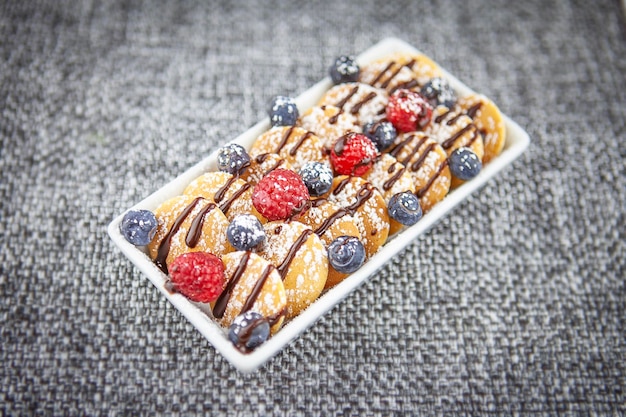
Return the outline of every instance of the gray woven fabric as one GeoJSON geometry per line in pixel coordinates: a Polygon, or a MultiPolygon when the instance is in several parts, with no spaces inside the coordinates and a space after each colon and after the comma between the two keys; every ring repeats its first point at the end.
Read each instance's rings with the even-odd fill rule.
{"type": "Polygon", "coordinates": [[[249,2],[2,2],[0,14],[0,414],[11,415],[303,415],[441,415],[580,414],[619,415],[626,413],[626,260],[626,127],[626,28],[620,1],[495,1],[343,2],[315,0],[260,4],[249,2]],[[105,234],[111,219],[265,116],[266,103],[276,94],[297,95],[323,77],[334,55],[359,52],[390,35],[414,44],[474,89],[486,94],[531,134],[532,145],[522,158],[416,242],[258,372],[244,376],[235,371],[116,249],[105,234]]]}

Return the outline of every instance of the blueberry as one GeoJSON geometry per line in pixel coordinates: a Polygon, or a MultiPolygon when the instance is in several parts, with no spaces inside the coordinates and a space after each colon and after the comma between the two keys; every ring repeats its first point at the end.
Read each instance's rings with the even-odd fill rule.
{"type": "Polygon", "coordinates": [[[218,168],[220,171],[229,173],[234,175],[238,175],[244,172],[246,168],[250,165],[250,158],[246,150],[240,145],[232,143],[225,146],[219,149],[217,157],[218,168]]]}
{"type": "Polygon", "coordinates": [[[442,105],[450,109],[454,106],[457,100],[457,97],[455,92],[446,80],[442,78],[436,77],[427,82],[421,89],[421,93],[430,103],[433,107],[437,107],[438,105],[442,105]]]}
{"type": "Polygon", "coordinates": [[[418,222],[422,216],[422,210],[417,196],[410,192],[402,192],[392,196],[388,204],[388,212],[390,217],[405,226],[411,226],[418,222]]]}
{"type": "Polygon", "coordinates": [[[379,152],[382,152],[390,146],[397,137],[397,131],[391,122],[368,122],[363,128],[363,132],[376,146],[379,152]]]}
{"type": "Polygon", "coordinates": [[[259,246],[265,241],[266,237],[263,226],[257,218],[250,214],[242,214],[235,217],[229,225],[226,232],[228,240],[235,249],[241,251],[246,251],[251,250],[259,246]]]}
{"type": "Polygon", "coordinates": [[[150,211],[141,209],[142,210],[129,210],[124,216],[120,225],[120,231],[127,241],[137,246],[141,246],[148,245],[152,240],[156,232],[158,223],[154,214],[150,211]]]}
{"type": "Polygon", "coordinates": [[[360,68],[356,61],[354,57],[348,56],[339,56],[335,61],[328,71],[334,84],[346,83],[351,82],[357,82],[360,71],[360,68]]]}
{"type": "Polygon", "coordinates": [[[364,246],[358,238],[351,236],[340,236],[331,242],[327,249],[328,249],[328,256],[330,264],[337,272],[344,273],[352,273],[362,266],[365,260],[366,255],[364,246]]]}
{"type": "Polygon", "coordinates": [[[466,181],[471,179],[477,176],[482,168],[482,163],[476,154],[468,147],[461,147],[452,152],[449,157],[449,167],[452,175],[461,180],[466,181]]]}
{"type": "Polygon", "coordinates": [[[263,343],[269,338],[270,332],[270,326],[268,320],[258,313],[253,311],[248,311],[235,318],[229,328],[228,336],[230,341],[239,348],[244,351],[251,351],[263,343]]]}
{"type": "Polygon", "coordinates": [[[311,196],[320,196],[329,191],[333,182],[333,173],[330,167],[324,163],[312,161],[305,164],[301,169],[299,173],[311,196]]]}
{"type": "Polygon", "coordinates": [[[276,96],[272,101],[268,112],[272,126],[294,126],[299,116],[299,112],[296,103],[292,98],[283,96],[276,96]]]}

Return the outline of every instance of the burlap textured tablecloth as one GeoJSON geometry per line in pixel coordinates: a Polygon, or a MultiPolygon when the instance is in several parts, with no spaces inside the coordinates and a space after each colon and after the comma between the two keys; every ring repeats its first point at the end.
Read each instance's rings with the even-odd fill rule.
{"type": "Polygon", "coordinates": [[[626,245],[626,32],[621,1],[482,1],[312,2],[112,2],[8,1],[0,9],[0,415],[293,415],[578,415],[621,415],[626,413],[625,249],[626,245]],[[106,236],[106,225],[120,213],[265,116],[266,103],[276,94],[297,95],[326,75],[327,66],[337,54],[358,53],[387,36],[399,37],[424,51],[469,86],[487,95],[530,133],[532,145],[522,158],[422,237],[258,372],[244,376],[235,371],[120,253],[106,236]]]}

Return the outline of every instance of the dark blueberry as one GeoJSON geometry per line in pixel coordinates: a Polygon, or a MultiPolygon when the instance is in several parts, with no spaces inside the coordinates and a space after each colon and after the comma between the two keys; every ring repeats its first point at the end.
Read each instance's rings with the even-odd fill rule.
{"type": "Polygon", "coordinates": [[[390,146],[397,137],[397,131],[391,122],[368,122],[363,128],[363,132],[376,146],[379,152],[382,152],[390,146]]]}
{"type": "Polygon", "coordinates": [[[124,216],[120,225],[120,231],[127,241],[137,246],[141,246],[148,245],[152,240],[156,232],[158,223],[154,214],[150,211],[141,209],[143,210],[129,210],[124,216]]]}
{"type": "Polygon", "coordinates": [[[229,225],[227,229],[227,237],[232,246],[239,251],[246,251],[251,250],[257,247],[265,241],[266,237],[263,226],[257,218],[250,214],[242,214],[235,217],[229,225]]]}
{"type": "Polygon", "coordinates": [[[247,352],[254,349],[263,343],[269,338],[270,332],[270,326],[268,320],[258,313],[253,311],[248,311],[235,318],[229,328],[228,336],[230,341],[237,347],[242,350],[247,352]]]}
{"type": "Polygon", "coordinates": [[[410,192],[402,192],[392,196],[388,204],[388,212],[390,217],[405,226],[411,226],[418,222],[422,216],[422,210],[417,196],[410,192]]]}
{"type": "Polygon", "coordinates": [[[349,56],[339,56],[335,61],[333,65],[329,68],[329,73],[334,84],[346,83],[351,82],[357,82],[360,71],[360,68],[356,61],[353,57],[349,56]]]}
{"type": "Polygon", "coordinates": [[[311,196],[320,196],[330,190],[333,182],[333,173],[330,167],[324,163],[312,161],[305,164],[301,169],[299,173],[311,196]]]}
{"type": "Polygon", "coordinates": [[[437,107],[438,105],[442,105],[450,109],[454,106],[457,100],[456,93],[445,79],[437,77],[438,78],[433,78],[423,86],[420,92],[429,102],[433,107],[437,107]]]}
{"type": "Polygon", "coordinates": [[[296,103],[292,98],[283,96],[276,96],[272,101],[268,112],[272,126],[294,126],[299,116],[299,112],[296,103]]]}
{"type": "Polygon", "coordinates": [[[232,143],[225,146],[219,149],[217,157],[218,169],[221,171],[236,175],[243,173],[250,164],[250,158],[246,150],[240,145],[232,143]]]}
{"type": "Polygon", "coordinates": [[[362,266],[365,260],[366,255],[364,246],[358,238],[350,236],[340,236],[331,242],[327,249],[328,249],[328,256],[330,265],[338,272],[343,273],[352,273],[362,266]]]}
{"type": "Polygon", "coordinates": [[[449,166],[451,174],[460,180],[467,181],[477,176],[482,168],[482,163],[476,154],[469,148],[465,147],[461,147],[452,152],[449,157],[449,166]]]}

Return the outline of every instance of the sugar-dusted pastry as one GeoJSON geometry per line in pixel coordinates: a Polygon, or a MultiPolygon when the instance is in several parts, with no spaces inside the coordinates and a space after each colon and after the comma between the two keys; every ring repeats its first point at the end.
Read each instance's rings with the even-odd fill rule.
{"type": "Polygon", "coordinates": [[[432,122],[425,130],[425,133],[438,142],[449,156],[455,149],[462,147],[469,147],[482,161],[484,153],[483,138],[478,128],[470,117],[463,113],[458,113],[443,106],[439,106],[434,110],[432,122]]]}
{"type": "Polygon", "coordinates": [[[323,196],[353,216],[360,233],[362,242],[365,247],[368,258],[375,254],[386,241],[389,234],[390,225],[385,202],[381,193],[369,182],[360,177],[342,175],[335,177],[331,191],[323,196]]]}
{"type": "Polygon", "coordinates": [[[227,219],[219,208],[212,200],[197,196],[185,195],[180,195],[165,201],[154,212],[158,222],[156,234],[148,246],[149,255],[166,274],[169,266],[180,254],[197,251],[203,251],[212,253],[219,256],[234,250],[227,239],[226,232],[229,223],[227,219]]]}
{"type": "MultiPolygon", "coordinates": [[[[326,247],[331,244],[334,240],[341,236],[353,236],[361,239],[361,234],[357,222],[347,210],[324,198],[311,201],[311,206],[299,219],[299,221],[308,225],[319,236],[326,247]]],[[[348,274],[339,272],[331,267],[328,271],[328,276],[325,287],[329,288],[335,285],[344,279],[348,274]]]]}
{"type": "Polygon", "coordinates": [[[332,105],[326,105],[324,106],[317,106],[313,107],[304,113],[298,121],[298,125],[307,130],[315,132],[324,142],[325,146],[328,148],[333,144],[335,140],[349,132],[361,132],[361,127],[356,116],[337,107],[332,105]]]}
{"type": "Polygon", "coordinates": [[[355,116],[359,125],[363,125],[368,122],[381,120],[385,115],[385,109],[388,99],[388,94],[384,89],[380,89],[364,83],[343,83],[335,86],[326,92],[318,103],[318,106],[332,105],[338,108],[345,112],[355,116]]]}
{"type": "Polygon", "coordinates": [[[278,126],[270,129],[259,136],[253,144],[249,152],[252,158],[265,154],[270,153],[278,154],[288,162],[296,170],[309,161],[320,161],[324,159],[324,142],[313,132],[300,127],[292,126],[278,126]]]}
{"type": "Polygon", "coordinates": [[[266,244],[259,254],[275,265],[284,283],[288,302],[287,318],[295,317],[318,298],[325,286],[328,274],[328,262],[326,249],[321,239],[309,226],[297,221],[274,221],[264,224],[267,238],[266,244]]]}
{"type": "Polygon", "coordinates": [[[220,325],[228,327],[237,316],[248,311],[254,311],[266,318],[269,322],[273,333],[281,327],[285,317],[287,306],[287,297],[282,279],[275,266],[255,253],[247,251],[237,251],[225,255],[221,258],[224,264],[226,281],[222,293],[212,305],[213,316],[220,325]]]}
{"type": "Polygon", "coordinates": [[[392,54],[392,55],[363,66],[358,81],[369,84],[375,87],[384,89],[391,93],[398,89],[408,89],[416,91],[431,78],[441,76],[441,70],[434,62],[424,55],[420,54],[392,54]]]}
{"type": "MultiPolygon", "coordinates": [[[[396,158],[386,152],[378,158],[364,177],[364,179],[372,183],[382,194],[386,204],[388,204],[391,198],[396,194],[407,191],[411,192],[415,192],[415,183],[411,174],[404,165],[398,162],[396,158]]],[[[390,218],[390,229],[389,234],[392,235],[401,229],[404,226],[390,218]]]]}
{"type": "Polygon", "coordinates": [[[278,154],[274,153],[263,153],[251,158],[250,164],[244,173],[240,177],[252,186],[256,185],[263,177],[272,171],[279,168],[293,170],[292,166],[288,161],[278,154]]]}
{"type": "Polygon", "coordinates": [[[412,175],[415,187],[415,194],[419,197],[421,208],[425,213],[446,196],[450,188],[451,177],[448,165],[447,154],[438,142],[431,138],[423,132],[412,132],[399,135],[390,150],[390,154],[403,164],[412,175]]]}
{"type": "Polygon", "coordinates": [[[239,214],[250,213],[255,215],[262,220],[262,218],[253,207],[251,198],[252,192],[252,187],[244,180],[225,172],[207,172],[192,181],[184,190],[183,194],[194,197],[201,196],[215,202],[230,221],[239,214]]]}
{"type": "Polygon", "coordinates": [[[505,144],[506,130],[502,114],[494,102],[483,95],[477,94],[473,94],[459,99],[459,105],[463,110],[474,122],[482,136],[484,144],[484,155],[482,158],[483,163],[487,163],[500,154],[505,144]]]}

